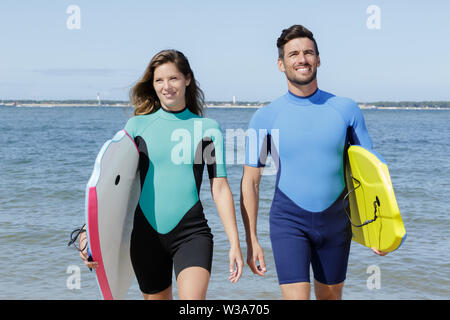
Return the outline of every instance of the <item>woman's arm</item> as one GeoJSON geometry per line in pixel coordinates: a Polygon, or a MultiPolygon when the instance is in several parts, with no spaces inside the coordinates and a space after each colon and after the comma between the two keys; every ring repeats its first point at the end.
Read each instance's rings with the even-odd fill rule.
{"type": "Polygon", "coordinates": [[[219,178],[214,178],[210,179],[212,196],[215,203],[226,234],[230,244],[230,250],[229,254],[230,264],[229,266],[230,274],[229,280],[233,283],[237,282],[241,276],[243,267],[243,262],[239,239],[233,197],[227,180],[224,176],[219,178]]]}

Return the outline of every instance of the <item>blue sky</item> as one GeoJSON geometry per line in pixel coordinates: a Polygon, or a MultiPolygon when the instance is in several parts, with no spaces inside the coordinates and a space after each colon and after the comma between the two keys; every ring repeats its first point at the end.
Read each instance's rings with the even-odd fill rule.
{"type": "Polygon", "coordinates": [[[0,99],[95,99],[98,91],[103,99],[128,99],[129,90],[142,74],[154,54],[163,49],[174,48],[185,53],[208,100],[231,100],[233,96],[242,101],[270,101],[286,92],[287,88],[284,76],[276,67],[277,52],[275,43],[282,30],[294,24],[303,24],[313,32],[318,43],[322,64],[318,72],[319,87],[324,90],[360,101],[450,100],[450,1],[362,0],[335,1],[331,0],[299,1],[228,0],[224,1],[202,0],[146,1],[84,0],[42,0],[38,1],[2,0],[0,6],[0,99]],[[80,8],[80,29],[69,29],[66,21],[72,16],[66,12],[71,4],[80,8]],[[380,29],[369,29],[366,22],[374,15],[366,11],[373,4],[379,8],[380,29]]]}

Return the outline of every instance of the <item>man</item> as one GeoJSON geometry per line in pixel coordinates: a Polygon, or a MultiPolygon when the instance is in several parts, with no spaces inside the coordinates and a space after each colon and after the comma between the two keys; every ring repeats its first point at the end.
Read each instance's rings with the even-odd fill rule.
{"type": "MultiPolygon", "coordinates": [[[[371,150],[372,143],[366,128],[362,112],[353,100],[335,96],[319,89],[316,76],[320,61],[318,47],[312,33],[300,24],[284,30],[277,41],[279,70],[285,74],[289,92],[268,105],[256,111],[251,120],[246,143],[246,159],[241,185],[241,208],[246,234],[248,253],[247,262],[254,273],[263,276],[266,272],[264,255],[257,238],[256,225],[259,197],[259,184],[268,153],[278,165],[275,191],[270,213],[270,235],[278,278],[284,299],[310,299],[310,265],[312,265],[315,280],[314,287],[317,299],[340,299],[347,269],[351,237],[351,226],[343,207],[343,196],[346,190],[344,175],[344,154],[349,144],[357,144],[371,150]]],[[[374,250],[377,254],[384,255],[385,253],[374,250]]]]}

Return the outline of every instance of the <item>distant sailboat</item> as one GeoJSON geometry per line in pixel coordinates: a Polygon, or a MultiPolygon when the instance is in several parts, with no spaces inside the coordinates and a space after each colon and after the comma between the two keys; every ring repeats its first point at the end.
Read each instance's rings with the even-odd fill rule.
{"type": "Polygon", "coordinates": [[[98,92],[97,95],[98,106],[101,106],[100,94],[98,92]]]}

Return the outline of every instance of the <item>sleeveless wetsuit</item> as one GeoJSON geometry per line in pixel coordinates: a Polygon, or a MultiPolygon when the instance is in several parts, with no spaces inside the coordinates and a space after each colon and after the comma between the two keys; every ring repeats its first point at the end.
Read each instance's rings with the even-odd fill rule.
{"type": "Polygon", "coordinates": [[[336,284],[345,280],[351,239],[351,227],[343,207],[342,201],[345,189],[344,164],[344,154],[349,144],[361,145],[367,149],[372,149],[372,143],[366,128],[362,112],[353,100],[336,96],[318,89],[315,93],[307,97],[299,97],[289,92],[266,106],[256,111],[251,120],[246,143],[246,165],[257,167],[264,166],[268,152],[277,165],[277,175],[275,191],[270,212],[270,234],[279,283],[310,282],[309,269],[312,264],[315,279],[324,284],[336,284]]]}
{"type": "Polygon", "coordinates": [[[160,292],[170,286],[172,279],[172,266],[174,266],[176,276],[186,267],[199,266],[211,271],[213,244],[211,232],[204,215],[199,196],[204,167],[206,163],[209,178],[226,177],[225,160],[222,130],[216,121],[195,115],[186,108],[179,112],[169,112],[162,108],[154,113],[132,117],[127,123],[125,129],[136,142],[140,155],[139,165],[141,186],[141,194],[135,214],[134,223],[131,239],[131,260],[141,291],[147,294],[160,292]]]}

